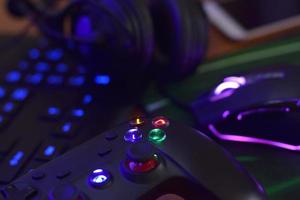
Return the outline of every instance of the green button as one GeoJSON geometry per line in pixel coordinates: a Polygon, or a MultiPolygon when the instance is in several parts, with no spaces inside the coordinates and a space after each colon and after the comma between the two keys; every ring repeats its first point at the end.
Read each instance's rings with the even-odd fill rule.
{"type": "Polygon", "coordinates": [[[163,142],[166,138],[166,134],[163,130],[159,129],[154,129],[150,131],[148,137],[148,139],[154,143],[158,144],[163,142]]]}

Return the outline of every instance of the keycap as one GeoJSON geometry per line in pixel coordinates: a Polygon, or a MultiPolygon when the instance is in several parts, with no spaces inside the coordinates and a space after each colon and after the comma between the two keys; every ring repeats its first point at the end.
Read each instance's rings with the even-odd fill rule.
{"type": "Polygon", "coordinates": [[[86,114],[84,109],[78,108],[73,108],[75,109],[71,109],[70,114],[71,118],[76,119],[81,119],[85,117],[85,113],[86,114]]]}
{"type": "Polygon", "coordinates": [[[34,160],[30,160],[32,161],[28,161],[30,162],[26,164],[25,168],[21,171],[21,175],[25,175],[26,174],[32,170],[36,169],[41,166],[41,165],[46,163],[46,161],[34,160]]]}
{"type": "Polygon", "coordinates": [[[41,146],[38,151],[36,158],[35,158],[36,160],[47,161],[51,160],[57,156],[58,156],[62,149],[62,146],[57,143],[53,142],[47,142],[42,145],[41,146]]]}
{"type": "Polygon", "coordinates": [[[18,182],[11,185],[9,185],[0,191],[0,200],[1,200],[3,196],[3,199],[8,200],[22,200],[33,199],[30,197],[34,197],[38,192],[37,190],[28,184],[24,182],[18,182]]]}
{"type": "Polygon", "coordinates": [[[47,59],[51,61],[59,61],[64,55],[64,51],[62,49],[58,48],[54,49],[52,49],[47,51],[45,54],[47,59]]]}
{"type": "Polygon", "coordinates": [[[18,88],[14,90],[11,95],[11,98],[16,101],[21,101],[19,102],[26,100],[28,98],[29,94],[29,90],[25,88],[18,88]]]}
{"type": "Polygon", "coordinates": [[[82,99],[82,104],[85,105],[90,105],[88,104],[92,103],[93,99],[93,96],[90,94],[85,94],[82,99]]]}
{"type": "Polygon", "coordinates": [[[36,85],[40,84],[43,80],[44,76],[42,73],[35,73],[31,74],[28,74],[25,78],[25,82],[29,84],[36,85]]]}
{"type": "Polygon", "coordinates": [[[59,120],[62,115],[62,109],[60,107],[56,106],[49,106],[44,113],[43,112],[42,118],[49,120],[59,120]]]}
{"type": "Polygon", "coordinates": [[[1,86],[0,87],[0,99],[2,99],[6,96],[6,92],[7,93],[5,88],[1,86]]]}
{"type": "Polygon", "coordinates": [[[57,64],[56,67],[56,72],[61,73],[67,73],[69,70],[69,66],[68,65],[64,63],[59,63],[61,64],[57,64]]]}
{"type": "Polygon", "coordinates": [[[94,83],[97,85],[108,85],[110,82],[111,81],[110,76],[106,75],[96,75],[94,79],[94,83]]]}
{"type": "Polygon", "coordinates": [[[10,182],[15,178],[22,168],[26,163],[28,159],[34,151],[36,149],[36,145],[39,145],[34,142],[30,143],[21,143],[14,148],[12,152],[10,152],[0,165],[0,182],[5,184],[10,182]]]}
{"type": "Polygon", "coordinates": [[[11,115],[16,113],[18,109],[19,105],[16,103],[9,101],[10,102],[5,102],[2,106],[2,111],[4,114],[8,114],[11,115]]]}
{"type": "Polygon", "coordinates": [[[54,133],[56,136],[65,137],[71,137],[75,135],[79,127],[79,124],[77,123],[66,121],[67,122],[60,123],[56,128],[54,131],[54,133]]]}
{"type": "Polygon", "coordinates": [[[57,85],[55,86],[63,84],[64,80],[63,76],[57,75],[49,75],[47,79],[47,83],[50,85],[57,85]]]}
{"type": "Polygon", "coordinates": [[[17,71],[18,70],[15,70],[8,72],[5,77],[5,81],[9,83],[16,83],[20,81],[22,77],[22,76],[21,72],[17,71]]]}
{"type": "Polygon", "coordinates": [[[38,62],[35,66],[36,71],[41,72],[46,72],[50,70],[50,65],[48,63],[44,62],[38,62]]]}
{"type": "Polygon", "coordinates": [[[33,48],[34,49],[30,49],[28,53],[29,58],[32,58],[30,59],[35,60],[39,58],[40,56],[40,50],[39,49],[33,48]]]}
{"type": "Polygon", "coordinates": [[[73,76],[69,78],[68,83],[70,86],[81,86],[85,84],[85,77],[81,75],[77,75],[79,76],[73,76]]]}

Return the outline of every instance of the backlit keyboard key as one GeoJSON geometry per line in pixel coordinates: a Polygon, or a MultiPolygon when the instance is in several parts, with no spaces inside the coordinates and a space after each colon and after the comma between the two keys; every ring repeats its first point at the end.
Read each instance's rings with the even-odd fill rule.
{"type": "Polygon", "coordinates": [[[39,58],[41,53],[40,54],[40,50],[35,48],[31,49],[30,49],[28,53],[29,58],[32,58],[30,59],[35,60],[39,58]]]}
{"type": "Polygon", "coordinates": [[[40,62],[38,63],[37,63],[35,67],[38,72],[46,72],[50,70],[50,65],[48,63],[44,62],[40,62]]]}
{"type": "Polygon", "coordinates": [[[62,49],[58,48],[50,50],[49,50],[44,54],[46,54],[46,58],[51,61],[59,61],[64,55],[64,51],[62,49]]]}
{"type": "Polygon", "coordinates": [[[18,105],[16,103],[12,102],[7,102],[3,104],[2,107],[2,112],[6,114],[13,114],[17,111],[18,107],[18,105]]]}
{"type": "Polygon", "coordinates": [[[44,113],[42,117],[49,120],[59,120],[62,115],[62,109],[60,107],[56,106],[51,106],[47,108],[45,113],[44,113]]]}
{"type": "Polygon", "coordinates": [[[19,88],[17,89],[16,89],[12,92],[11,97],[13,100],[18,101],[22,101],[26,100],[29,95],[29,90],[25,88],[19,88]]]}
{"type": "Polygon", "coordinates": [[[28,74],[25,79],[25,82],[29,84],[36,85],[40,84],[43,80],[44,76],[42,73],[36,73],[32,74],[28,74]]]}
{"type": "Polygon", "coordinates": [[[19,145],[10,153],[8,155],[3,161],[0,165],[0,182],[5,184],[10,182],[15,178],[29,158],[34,151],[36,147],[36,143],[32,142],[33,143],[28,143],[20,145],[19,145]]]}
{"type": "Polygon", "coordinates": [[[37,160],[46,161],[47,161],[51,160],[57,156],[58,156],[62,149],[62,147],[57,144],[49,142],[48,142],[44,144],[43,144],[38,151],[38,153],[36,157],[37,160]]]}
{"type": "Polygon", "coordinates": [[[0,86],[0,99],[4,98],[6,95],[6,89],[5,88],[0,86]]]}
{"type": "Polygon", "coordinates": [[[61,137],[71,137],[75,135],[79,127],[78,123],[70,122],[66,121],[68,122],[64,122],[58,125],[59,126],[55,129],[54,134],[61,137]]]}
{"type": "Polygon", "coordinates": [[[63,84],[64,80],[64,78],[62,76],[58,75],[50,75],[49,77],[48,75],[47,82],[50,86],[51,85],[57,85],[55,86],[63,84]]]}
{"type": "Polygon", "coordinates": [[[76,76],[73,76],[69,78],[68,83],[69,85],[74,86],[80,86],[84,85],[85,81],[85,77],[80,75],[76,76]]]}
{"type": "Polygon", "coordinates": [[[69,66],[67,64],[61,63],[57,65],[56,66],[56,72],[61,73],[67,73],[69,69],[69,66]]]}
{"type": "Polygon", "coordinates": [[[84,118],[84,117],[86,113],[84,112],[86,111],[80,108],[76,108],[71,110],[70,114],[73,119],[80,119],[84,118]]]}
{"type": "Polygon", "coordinates": [[[7,73],[5,78],[6,82],[11,83],[16,83],[20,81],[22,76],[20,72],[16,70],[12,71],[8,73],[7,73]]]}

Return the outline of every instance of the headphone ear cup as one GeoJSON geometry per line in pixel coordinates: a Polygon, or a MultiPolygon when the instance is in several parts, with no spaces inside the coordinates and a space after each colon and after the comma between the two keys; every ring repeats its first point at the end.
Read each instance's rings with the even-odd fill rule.
{"type": "Polygon", "coordinates": [[[155,65],[160,67],[158,70],[156,67],[156,71],[159,71],[158,78],[164,81],[181,79],[194,72],[197,67],[204,59],[207,47],[208,39],[208,25],[207,20],[201,6],[192,0],[154,0],[149,3],[154,26],[156,45],[156,55],[154,63],[155,65]]]}

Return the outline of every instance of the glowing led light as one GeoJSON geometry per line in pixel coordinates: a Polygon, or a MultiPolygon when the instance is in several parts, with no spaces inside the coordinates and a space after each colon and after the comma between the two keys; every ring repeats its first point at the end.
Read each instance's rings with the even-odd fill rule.
{"type": "Polygon", "coordinates": [[[24,152],[22,151],[18,151],[12,158],[9,162],[10,166],[17,166],[22,158],[23,158],[24,154],[24,152]]]}
{"type": "Polygon", "coordinates": [[[33,48],[35,49],[32,49],[28,52],[30,53],[28,53],[30,58],[35,60],[39,58],[40,56],[40,50],[33,48]]]}
{"type": "Polygon", "coordinates": [[[82,117],[85,115],[85,111],[82,109],[75,109],[73,110],[72,111],[72,116],[77,118],[81,118],[82,117]]]}
{"type": "Polygon", "coordinates": [[[8,82],[13,83],[20,81],[21,77],[21,73],[18,71],[13,71],[9,72],[6,76],[5,80],[8,82]]]}
{"type": "Polygon", "coordinates": [[[95,84],[100,85],[107,85],[109,84],[111,80],[109,76],[107,75],[99,75],[95,76],[95,80],[94,78],[95,84]]]}
{"type": "Polygon", "coordinates": [[[224,80],[224,82],[235,82],[241,85],[245,85],[246,83],[246,78],[244,77],[237,77],[231,76],[233,77],[226,77],[224,80]]]}
{"type": "Polygon", "coordinates": [[[300,151],[300,146],[298,145],[293,145],[276,141],[251,137],[236,135],[224,134],[219,132],[214,125],[210,124],[208,127],[212,134],[213,134],[218,138],[225,141],[233,141],[238,142],[251,143],[267,145],[284,149],[294,151],[300,151]]]}
{"type": "Polygon", "coordinates": [[[156,128],[158,129],[154,129],[149,132],[148,139],[154,143],[158,144],[161,143],[166,140],[166,134],[163,130],[156,128]]]}
{"type": "Polygon", "coordinates": [[[234,89],[238,89],[240,86],[240,84],[235,82],[224,82],[219,85],[217,87],[214,92],[215,95],[219,95],[225,91],[225,90],[234,89]]]}
{"type": "Polygon", "coordinates": [[[84,96],[82,101],[84,105],[86,105],[90,104],[93,100],[93,99],[92,95],[88,94],[84,95],[84,96]]]}
{"type": "Polygon", "coordinates": [[[144,124],[145,123],[145,119],[142,118],[142,117],[138,117],[130,121],[130,124],[133,126],[139,126],[144,124]]]}
{"type": "Polygon", "coordinates": [[[101,169],[97,169],[92,172],[92,173],[89,177],[89,182],[92,186],[97,188],[101,188],[108,184],[111,180],[112,179],[111,175],[108,171],[101,169]]]}
{"type": "Polygon", "coordinates": [[[53,155],[56,149],[54,146],[49,146],[45,149],[44,154],[45,156],[49,156],[53,155]]]}
{"type": "Polygon", "coordinates": [[[23,88],[19,88],[19,89],[14,90],[12,94],[11,95],[12,98],[17,101],[21,101],[25,100],[28,96],[29,95],[29,91],[27,89],[23,88]]]}
{"type": "Polygon", "coordinates": [[[169,120],[167,118],[163,117],[157,117],[152,120],[152,125],[157,128],[161,128],[168,127],[169,125],[169,120]]]}
{"type": "Polygon", "coordinates": [[[133,142],[131,143],[137,142],[141,140],[143,136],[142,132],[137,128],[133,128],[133,129],[128,130],[124,136],[124,140],[128,142],[133,142]]]}

